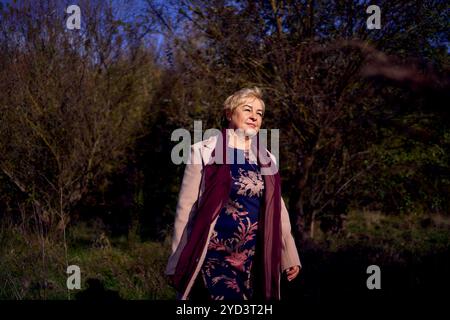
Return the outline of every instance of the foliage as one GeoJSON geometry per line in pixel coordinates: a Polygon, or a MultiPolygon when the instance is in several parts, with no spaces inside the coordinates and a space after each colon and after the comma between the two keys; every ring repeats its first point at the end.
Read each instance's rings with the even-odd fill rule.
{"type": "Polygon", "coordinates": [[[449,215],[450,163],[449,97],[448,8],[446,1],[378,1],[382,14],[382,30],[367,30],[365,11],[371,1],[268,0],[258,1],[238,0],[128,1],[78,1],[82,11],[82,30],[66,30],[64,3],[53,0],[36,1],[22,0],[0,6],[0,270],[0,298],[66,299],[65,268],[70,263],[81,263],[86,276],[98,279],[109,289],[118,291],[123,298],[169,298],[175,295],[165,284],[161,272],[168,253],[167,234],[171,229],[184,167],[171,163],[172,131],[180,127],[193,131],[194,120],[202,120],[202,130],[223,126],[222,103],[232,92],[243,87],[258,86],[263,90],[266,109],[263,127],[280,129],[280,173],[296,240],[319,262],[336,255],[344,260],[359,252],[367,253],[370,258],[405,263],[417,256],[430,258],[436,249],[443,262],[448,246],[448,229],[442,225],[449,215]]]}
{"type": "MultiPolygon", "coordinates": [[[[97,279],[103,284],[106,290],[113,290],[123,299],[171,299],[175,298],[175,292],[167,284],[163,275],[170,247],[169,242],[141,242],[137,233],[130,233],[129,239],[123,238],[109,239],[107,231],[101,223],[87,224],[82,223],[70,228],[70,235],[68,239],[69,250],[67,265],[78,265],[81,270],[81,290],[89,289],[87,282],[91,279],[97,279]]],[[[2,228],[0,235],[2,243],[0,254],[0,299],[77,299],[78,290],[67,290],[66,283],[68,276],[66,272],[67,266],[64,258],[64,247],[56,242],[42,242],[36,235],[9,228],[2,228]]]]}

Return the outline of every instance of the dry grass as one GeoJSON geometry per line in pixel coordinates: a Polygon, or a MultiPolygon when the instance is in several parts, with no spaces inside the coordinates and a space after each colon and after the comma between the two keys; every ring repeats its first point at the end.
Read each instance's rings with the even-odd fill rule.
{"type": "MultiPolygon", "coordinates": [[[[171,299],[175,298],[175,293],[167,284],[164,278],[163,273],[169,252],[169,246],[168,241],[162,243],[137,241],[135,235],[129,238],[109,239],[106,231],[90,227],[84,223],[70,229],[68,243],[68,265],[78,265],[81,270],[81,290],[86,289],[86,281],[90,278],[100,279],[106,289],[116,291],[122,299],[171,299]]],[[[0,238],[2,245],[0,249],[0,299],[74,299],[78,290],[67,291],[66,284],[67,278],[64,245],[54,240],[44,239],[36,235],[23,234],[19,228],[2,227],[0,238]]]]}

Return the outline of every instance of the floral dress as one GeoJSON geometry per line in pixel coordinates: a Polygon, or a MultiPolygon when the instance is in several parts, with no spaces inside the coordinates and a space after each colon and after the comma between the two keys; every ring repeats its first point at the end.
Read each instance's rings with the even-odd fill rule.
{"type": "Polygon", "coordinates": [[[249,160],[247,152],[241,149],[229,148],[227,156],[234,153],[234,159],[241,160],[230,163],[232,179],[232,186],[228,202],[222,209],[220,213],[209,243],[205,259],[201,269],[201,273],[205,286],[208,290],[211,300],[247,300],[252,297],[251,272],[255,252],[260,204],[262,200],[264,185],[259,166],[249,160]]]}

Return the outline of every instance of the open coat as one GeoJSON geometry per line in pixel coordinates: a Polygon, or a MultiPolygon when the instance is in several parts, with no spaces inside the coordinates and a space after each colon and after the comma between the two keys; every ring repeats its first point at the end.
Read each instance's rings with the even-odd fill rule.
{"type": "MultiPolygon", "coordinates": [[[[172,243],[172,252],[167,265],[165,273],[168,275],[174,275],[181,255],[186,246],[189,241],[198,208],[198,204],[202,203],[202,199],[205,189],[205,181],[204,174],[206,165],[211,163],[215,148],[218,140],[218,136],[213,136],[208,139],[197,143],[191,146],[191,150],[190,157],[185,169],[177,206],[172,243]]],[[[281,221],[281,245],[280,268],[279,273],[288,268],[297,265],[301,266],[297,249],[292,235],[288,212],[283,200],[280,195],[281,213],[279,217],[281,221]]],[[[209,224],[209,233],[206,240],[201,245],[201,254],[196,257],[194,267],[188,276],[188,281],[179,294],[179,298],[183,300],[187,299],[205,258],[210,238],[215,226],[218,216],[209,224]]],[[[279,276],[275,291],[275,299],[280,299],[279,282],[279,276]]],[[[272,162],[276,165],[276,158],[265,148],[265,152],[269,155],[272,162]]]]}

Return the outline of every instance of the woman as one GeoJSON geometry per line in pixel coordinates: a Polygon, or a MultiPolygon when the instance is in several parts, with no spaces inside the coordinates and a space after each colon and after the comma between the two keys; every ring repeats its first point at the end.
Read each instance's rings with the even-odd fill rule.
{"type": "Polygon", "coordinates": [[[190,161],[186,166],[177,206],[171,255],[169,259],[166,271],[172,285],[178,290],[180,299],[242,300],[255,299],[280,299],[280,278],[282,272],[290,282],[298,275],[301,265],[295,243],[292,236],[288,213],[280,192],[280,178],[275,163],[275,158],[266,148],[262,148],[257,134],[261,126],[265,108],[260,89],[256,88],[245,88],[228,97],[224,104],[224,113],[229,129],[222,129],[222,134],[214,136],[191,146],[190,161]]]}

